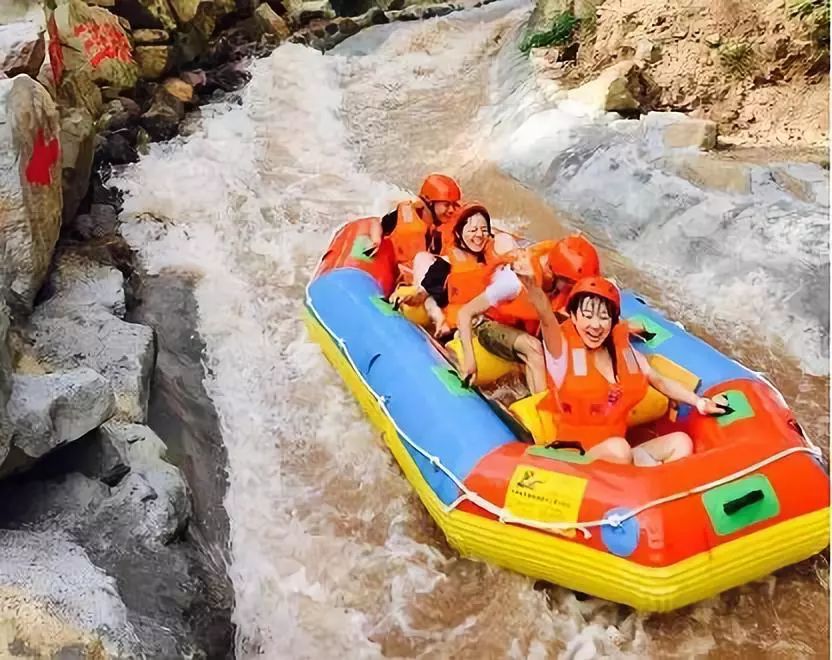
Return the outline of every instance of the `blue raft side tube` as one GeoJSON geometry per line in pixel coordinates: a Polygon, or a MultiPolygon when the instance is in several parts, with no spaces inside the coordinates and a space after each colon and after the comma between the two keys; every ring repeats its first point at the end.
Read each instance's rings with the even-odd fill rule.
{"type": "MultiPolygon", "coordinates": [[[[401,431],[426,452],[438,458],[461,482],[485,455],[500,446],[516,440],[515,436],[477,392],[461,388],[455,373],[448,373],[450,367],[422,332],[401,315],[387,308],[381,300],[382,292],[371,275],[355,269],[345,268],[331,271],[314,280],[308,288],[307,305],[342,345],[364,379],[377,395],[385,396],[387,409],[401,431]]],[[[424,478],[444,504],[449,505],[462,494],[454,482],[413,447],[403,442],[424,478]]]]}
{"type": "MultiPolygon", "coordinates": [[[[694,336],[650,307],[632,291],[627,290],[622,292],[622,318],[642,317],[647,319],[652,326],[659,326],[660,330],[655,338],[648,342],[640,341],[633,341],[633,346],[646,355],[657,354],[662,355],[701,378],[700,384],[696,391],[700,395],[709,388],[734,379],[760,380],[757,374],[726,356],[702,340],[694,336]]],[[[690,411],[690,406],[680,406],[680,418],[686,416],[690,411]]]]}

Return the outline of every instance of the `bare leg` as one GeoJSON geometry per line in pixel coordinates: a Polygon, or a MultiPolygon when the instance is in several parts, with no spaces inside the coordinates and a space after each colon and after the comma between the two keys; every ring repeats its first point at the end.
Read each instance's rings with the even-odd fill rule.
{"type": "Polygon", "coordinates": [[[674,432],[653,439],[642,444],[633,451],[634,464],[641,466],[652,466],[681,459],[692,454],[693,446],[691,438],[685,432],[674,432]]]}
{"type": "Polygon", "coordinates": [[[541,341],[530,335],[525,333],[517,337],[513,346],[514,350],[521,359],[524,365],[527,386],[531,394],[535,394],[544,391],[547,387],[544,356],[541,341]]]}
{"type": "Polygon", "coordinates": [[[629,443],[623,437],[611,437],[588,450],[586,455],[595,459],[618,464],[629,464],[633,461],[632,452],[629,443]]]}

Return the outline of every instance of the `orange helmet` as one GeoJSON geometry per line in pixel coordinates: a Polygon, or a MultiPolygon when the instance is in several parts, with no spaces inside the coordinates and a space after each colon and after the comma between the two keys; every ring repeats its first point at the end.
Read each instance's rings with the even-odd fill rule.
{"type": "Polygon", "coordinates": [[[567,307],[578,294],[589,294],[601,297],[611,302],[615,306],[616,313],[620,313],[621,303],[621,297],[618,287],[608,279],[598,276],[582,278],[574,286],[570,292],[567,301],[567,307]]]}
{"type": "Polygon", "coordinates": [[[459,202],[462,196],[461,190],[457,182],[451,177],[441,174],[434,174],[427,176],[422,185],[419,195],[423,200],[429,203],[442,202],[454,203],[459,202]]]}
{"type": "Polygon", "coordinates": [[[548,254],[548,260],[549,266],[555,276],[560,276],[575,281],[585,278],[600,276],[600,264],[598,255],[592,244],[586,239],[579,235],[572,235],[556,242],[548,254]]]}

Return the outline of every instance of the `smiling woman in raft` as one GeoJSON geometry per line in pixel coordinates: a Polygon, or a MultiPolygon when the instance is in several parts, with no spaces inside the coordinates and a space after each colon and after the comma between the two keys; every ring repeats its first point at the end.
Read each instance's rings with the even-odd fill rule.
{"type": "Polygon", "coordinates": [[[540,318],[549,395],[540,404],[558,419],[556,440],[579,441],[588,454],[598,459],[616,463],[652,466],[686,457],[692,453],[692,440],[685,432],[675,432],[657,437],[632,449],[625,438],[628,414],[641,401],[650,385],[669,398],[693,406],[701,415],[723,413],[723,406],[710,399],[697,396],[676,381],[661,375],[652,369],[644,357],[632,348],[627,323],[620,323],[620,292],[613,283],[602,277],[585,278],[574,286],[567,301],[568,318],[562,325],[558,322],[547,297],[536,282],[529,258],[523,255],[514,263],[514,270],[523,283],[540,318]]]}

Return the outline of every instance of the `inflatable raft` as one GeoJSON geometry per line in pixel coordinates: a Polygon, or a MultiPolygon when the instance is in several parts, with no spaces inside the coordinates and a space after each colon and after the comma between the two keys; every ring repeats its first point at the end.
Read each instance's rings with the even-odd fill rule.
{"type": "Polygon", "coordinates": [[[805,436],[781,394],[759,374],[745,368],[653,310],[632,292],[623,291],[622,318],[641,321],[653,335],[649,341],[635,343],[657,370],[686,382],[701,396],[725,395],[730,405],[729,415],[703,417],[682,406],[675,409],[656,391],[649,393],[627,436],[632,443],[672,430],[686,430],[694,440],[694,455],[676,462],[646,469],[589,460],[578,450],[530,442],[542,433],[518,406],[516,419],[461,382],[441,350],[423,329],[392,308],[387,299],[395,286],[396,268],[390,248],[384,243],[374,256],[367,256],[366,221],[354,221],[337,231],[307,289],[306,318],[309,332],[355,394],[436,523],[458,552],[578,591],[648,611],[669,611],[756,579],[821,551],[829,544],[829,477],[820,452],[805,436]]]}

